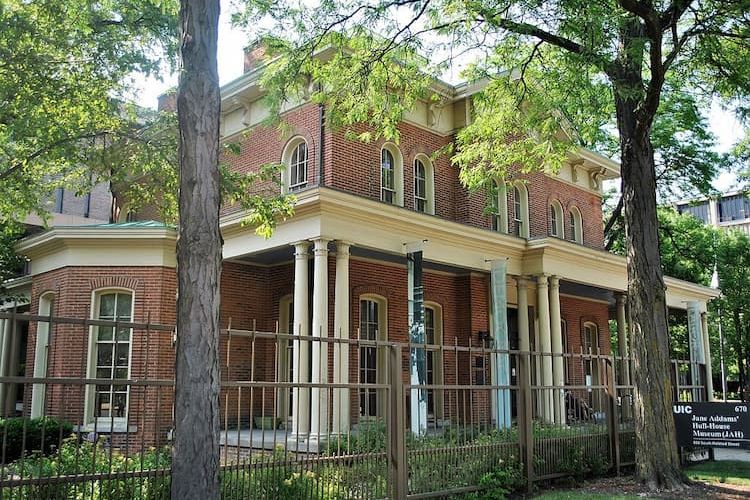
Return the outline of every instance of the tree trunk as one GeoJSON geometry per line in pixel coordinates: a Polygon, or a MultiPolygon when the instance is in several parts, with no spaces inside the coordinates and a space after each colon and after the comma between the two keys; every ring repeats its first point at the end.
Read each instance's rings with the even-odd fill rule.
{"type": "Polygon", "coordinates": [[[627,256],[629,319],[631,331],[633,361],[636,437],[636,473],[639,479],[648,484],[651,489],[679,489],[683,482],[676,442],[672,409],[673,393],[670,375],[667,310],[664,283],[659,250],[656,205],[656,181],[654,157],[650,137],[650,125],[639,121],[636,100],[624,97],[627,92],[616,92],[617,115],[622,155],[621,161],[622,187],[627,256]]]}
{"type": "Polygon", "coordinates": [[[219,499],[219,375],[218,354],[221,253],[222,242],[219,231],[220,177],[218,165],[220,96],[217,69],[217,48],[219,0],[182,0],[180,13],[182,69],[177,99],[180,139],[179,235],[177,244],[178,282],[176,367],[175,372],[175,436],[173,454],[171,495],[173,499],[219,499]]]}
{"type": "Polygon", "coordinates": [[[740,318],[740,310],[735,308],[733,311],[733,321],[735,334],[734,338],[734,342],[739,374],[739,396],[741,401],[745,402],[745,358],[742,339],[742,328],[740,318]]]}

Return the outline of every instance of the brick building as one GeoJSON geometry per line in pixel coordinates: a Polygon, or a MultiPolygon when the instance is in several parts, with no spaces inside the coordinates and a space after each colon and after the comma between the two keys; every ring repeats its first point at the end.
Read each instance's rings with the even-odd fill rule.
{"type": "MultiPolygon", "coordinates": [[[[294,216],[280,223],[270,239],[261,238],[242,223],[245,214],[226,208],[221,219],[224,261],[221,283],[221,321],[224,328],[342,338],[408,342],[407,250],[417,248],[423,253],[425,324],[430,344],[446,347],[431,351],[431,384],[480,384],[493,375],[476,362],[460,363],[448,347],[480,345],[496,323],[506,317],[511,349],[564,353],[611,353],[609,319],[618,318],[620,349],[625,349],[626,260],[603,250],[602,181],[619,177],[618,164],[591,151],[579,150],[559,172],[519,173],[483,193],[469,193],[459,182],[457,170],[446,156],[432,154],[455,139],[455,133],[471,120],[471,98],[477,87],[436,82],[434,90],[444,97],[440,108],[422,102],[400,123],[401,143],[380,141],[367,144],[347,140],[341,132],[325,128],[319,106],[303,102],[286,106],[284,116],[289,125],[284,134],[260,124],[267,116],[257,78],[262,70],[251,53],[246,58],[246,74],[222,88],[222,130],[224,140],[240,142],[243,153],[225,159],[237,171],[253,171],[266,162],[284,162],[283,189],[297,196],[294,216]],[[504,262],[507,310],[492,314],[491,270],[498,261],[504,262]]],[[[31,259],[30,311],[72,317],[172,324],[175,320],[175,231],[158,223],[142,222],[56,228],[23,241],[18,248],[31,259]]],[[[160,337],[155,349],[138,329],[117,331],[97,329],[69,338],[57,331],[53,337],[44,325],[28,330],[25,365],[29,376],[136,378],[151,362],[168,377],[173,361],[170,338],[160,337]]],[[[342,351],[314,349],[294,357],[294,343],[238,338],[222,342],[223,376],[236,380],[327,383],[382,382],[385,361],[364,346],[342,351]]],[[[98,431],[118,433],[137,425],[144,411],[157,412],[161,423],[149,431],[157,441],[171,427],[169,401],[137,388],[123,389],[113,384],[80,388],[72,394],[51,394],[39,383],[25,391],[23,412],[30,414],[57,413],[88,428],[99,422],[98,431]]],[[[247,404],[236,403],[244,426],[253,417],[272,414],[283,416],[297,435],[339,431],[384,411],[379,401],[365,390],[333,392],[333,402],[314,390],[293,402],[285,391],[254,393],[247,404]]],[[[590,366],[567,367],[550,359],[537,365],[532,374],[537,385],[596,384],[598,375],[590,366]]],[[[666,277],[668,306],[683,309],[691,302],[705,315],[707,301],[716,295],[712,289],[666,277]]],[[[436,422],[458,418],[454,401],[446,394],[430,401],[430,420],[436,422]]],[[[566,417],[548,409],[545,419],[563,424],[566,417]]],[[[495,420],[487,402],[476,405],[495,420]]],[[[276,189],[272,184],[257,186],[258,192],[276,189]]],[[[700,332],[707,347],[707,331],[700,332]]]]}

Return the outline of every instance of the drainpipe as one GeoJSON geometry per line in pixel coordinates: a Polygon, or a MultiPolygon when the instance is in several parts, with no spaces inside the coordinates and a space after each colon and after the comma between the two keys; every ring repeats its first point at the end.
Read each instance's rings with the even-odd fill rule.
{"type": "MultiPolygon", "coordinates": [[[[324,174],[324,144],[325,122],[325,108],[324,104],[319,104],[318,110],[319,112],[319,134],[318,141],[317,170],[319,188],[325,185],[324,174]]],[[[321,83],[316,86],[319,93],[322,88],[321,83]]]]}

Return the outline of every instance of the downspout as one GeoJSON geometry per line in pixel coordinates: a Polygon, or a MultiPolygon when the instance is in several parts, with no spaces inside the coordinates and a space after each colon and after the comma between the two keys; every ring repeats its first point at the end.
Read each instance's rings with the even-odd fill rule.
{"type": "MultiPolygon", "coordinates": [[[[324,172],[324,154],[325,114],[325,105],[321,103],[318,107],[319,115],[319,134],[318,141],[317,170],[318,183],[319,187],[325,186],[324,172]]],[[[320,92],[322,88],[321,84],[317,84],[317,91],[320,92]]]]}

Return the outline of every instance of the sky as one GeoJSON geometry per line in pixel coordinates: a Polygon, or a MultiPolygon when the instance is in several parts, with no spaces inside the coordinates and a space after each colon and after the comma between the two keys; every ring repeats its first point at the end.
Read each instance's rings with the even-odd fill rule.
{"type": "MultiPolygon", "coordinates": [[[[230,21],[228,1],[222,0],[222,13],[220,18],[218,48],[218,69],[220,84],[224,85],[241,76],[243,71],[243,49],[249,42],[248,36],[242,30],[232,27],[230,21]]],[[[725,152],[729,150],[735,142],[744,135],[742,127],[732,114],[722,110],[718,104],[713,104],[708,114],[709,122],[711,129],[718,139],[717,144],[718,151],[725,152]]],[[[141,106],[152,108],[156,108],[158,96],[167,90],[177,86],[177,74],[165,75],[163,80],[136,78],[136,89],[132,98],[141,106]]],[[[735,188],[736,179],[733,174],[724,172],[714,182],[714,187],[720,191],[728,191],[735,188]]]]}

